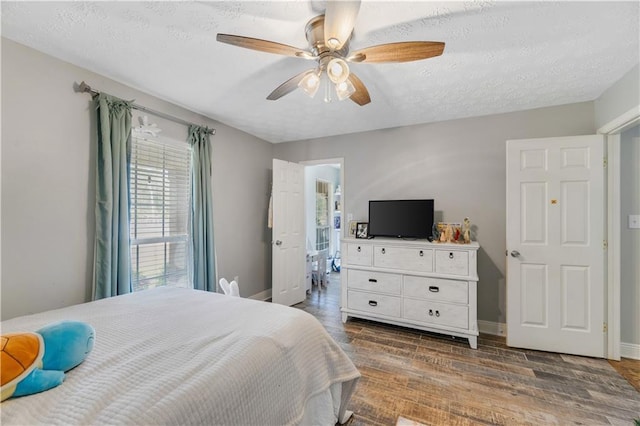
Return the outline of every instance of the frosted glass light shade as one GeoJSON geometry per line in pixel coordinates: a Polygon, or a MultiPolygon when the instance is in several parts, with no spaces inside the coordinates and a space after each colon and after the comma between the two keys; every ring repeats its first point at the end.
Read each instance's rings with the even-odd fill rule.
{"type": "Polygon", "coordinates": [[[314,72],[308,74],[298,83],[298,87],[300,87],[309,97],[313,98],[317,92],[319,88],[320,83],[320,79],[318,75],[314,72]]]}
{"type": "Polygon", "coordinates": [[[341,101],[350,97],[356,90],[353,84],[348,80],[346,80],[342,82],[335,85],[336,89],[336,92],[338,97],[341,101]]]}
{"type": "Polygon", "coordinates": [[[343,59],[339,58],[333,58],[327,65],[326,71],[328,76],[331,81],[337,84],[344,82],[348,78],[349,74],[349,68],[347,64],[343,59]]]}
{"type": "Polygon", "coordinates": [[[353,30],[356,18],[358,14],[360,6],[360,0],[342,0],[340,1],[327,1],[324,27],[325,44],[331,49],[337,50],[342,48],[349,39],[353,30]]]}

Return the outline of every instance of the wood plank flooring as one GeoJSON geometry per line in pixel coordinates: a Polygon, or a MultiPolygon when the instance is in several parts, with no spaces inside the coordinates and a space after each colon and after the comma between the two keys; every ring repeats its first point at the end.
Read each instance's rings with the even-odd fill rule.
{"type": "MultiPolygon", "coordinates": [[[[348,425],[395,425],[399,416],[430,425],[498,424],[503,425],[532,424],[633,425],[633,419],[640,418],[640,393],[605,360],[512,348],[506,347],[504,337],[481,334],[478,340],[478,350],[471,349],[466,340],[352,318],[345,324],[341,323],[339,276],[334,272],[328,285],[318,292],[315,286],[305,301],[295,306],[314,315],[351,358],[362,374],[349,408],[356,413],[348,425]]],[[[629,360],[628,370],[634,372],[637,381],[640,362],[629,360]]]]}

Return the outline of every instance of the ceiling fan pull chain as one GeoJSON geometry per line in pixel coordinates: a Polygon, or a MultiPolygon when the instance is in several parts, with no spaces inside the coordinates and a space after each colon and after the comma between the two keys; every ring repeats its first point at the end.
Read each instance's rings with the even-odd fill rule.
{"type": "Polygon", "coordinates": [[[329,79],[326,73],[324,73],[323,76],[325,90],[324,103],[328,103],[332,102],[331,89],[332,83],[329,79]]]}

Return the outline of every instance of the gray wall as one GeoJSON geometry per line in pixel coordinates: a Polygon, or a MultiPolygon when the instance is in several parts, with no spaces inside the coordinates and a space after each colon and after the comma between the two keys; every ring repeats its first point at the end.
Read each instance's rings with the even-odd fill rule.
{"type": "Polygon", "coordinates": [[[505,292],[505,240],[506,172],[505,141],[509,139],[595,134],[593,102],[458,120],[287,143],[275,144],[275,156],[290,161],[297,161],[344,157],[344,201],[348,209],[345,215],[352,214],[354,218],[367,218],[368,199],[409,198],[435,198],[436,220],[459,221],[468,216],[472,221],[475,238],[481,245],[478,262],[479,268],[478,304],[479,320],[506,323],[505,292]]]}
{"type": "Polygon", "coordinates": [[[640,105],[640,64],[638,64],[630,70],[614,84],[605,91],[595,102],[595,127],[598,129],[628,111],[640,105]]]}
{"type": "Polygon", "coordinates": [[[626,131],[621,134],[620,149],[621,162],[620,166],[621,186],[620,190],[621,206],[621,239],[620,243],[621,255],[620,287],[621,303],[621,342],[640,345],[640,229],[628,229],[628,214],[640,215],[640,125],[626,131]]]}
{"type": "MultiPolygon", "coordinates": [[[[95,88],[125,99],[135,99],[136,103],[201,124],[215,127],[218,133],[212,137],[213,151],[214,223],[220,277],[239,275],[242,295],[247,296],[271,289],[270,240],[266,226],[266,214],[274,145],[235,129],[216,122],[96,74],[2,38],[2,172],[1,299],[2,319],[88,301],[91,293],[94,222],[95,178],[94,160],[96,137],[95,111],[89,95],[74,93],[72,84],[84,80],[95,88]]],[[[163,131],[163,135],[186,139],[186,127],[149,116],[163,131]]]]}

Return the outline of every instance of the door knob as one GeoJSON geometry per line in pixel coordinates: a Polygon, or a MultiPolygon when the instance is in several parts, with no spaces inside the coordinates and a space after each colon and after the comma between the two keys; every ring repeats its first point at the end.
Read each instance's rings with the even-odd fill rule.
{"type": "Polygon", "coordinates": [[[275,243],[275,245],[279,246],[282,245],[282,241],[280,240],[276,240],[275,243]]]}
{"type": "Polygon", "coordinates": [[[520,256],[520,253],[516,250],[514,250],[510,252],[511,256],[515,258],[520,256]]]}

